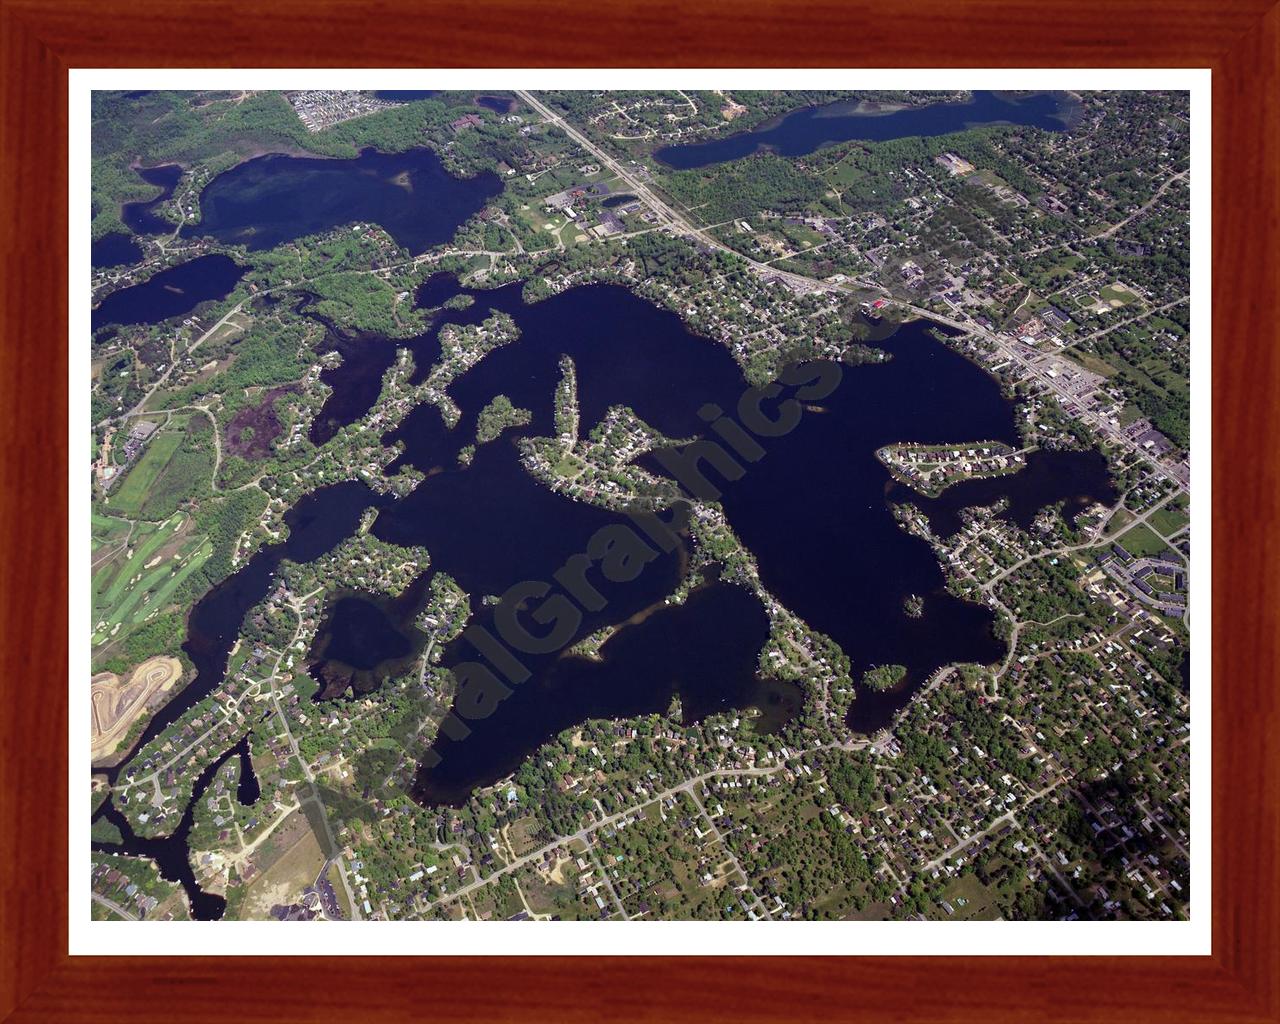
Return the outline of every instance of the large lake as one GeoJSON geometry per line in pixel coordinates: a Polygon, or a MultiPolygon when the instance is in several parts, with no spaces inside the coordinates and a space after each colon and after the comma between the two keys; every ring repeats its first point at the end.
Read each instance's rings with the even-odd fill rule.
{"type": "Polygon", "coordinates": [[[1026,125],[1052,131],[1065,131],[1073,115],[1074,103],[1062,93],[1041,93],[1018,96],[977,90],[969,103],[940,103],[888,112],[860,112],[857,103],[845,101],[805,108],[767,122],[750,131],[705,141],[665,147],[654,152],[655,159],[676,170],[687,170],[735,160],[765,149],[787,156],[802,156],[828,145],[854,140],[881,141],[914,136],[937,136],[987,124],[1026,125]]]}
{"type": "MultiPolygon", "coordinates": [[[[475,624],[493,626],[496,609],[482,601],[521,581],[547,581],[603,527],[626,522],[622,515],[555,494],[523,470],[514,438],[553,434],[553,397],[562,353],[576,363],[582,435],[587,434],[612,405],[624,404],[669,438],[704,434],[700,410],[709,402],[733,410],[746,386],[727,349],[688,331],[679,318],[616,286],[591,284],[527,306],[516,286],[470,293],[476,303],[462,311],[440,311],[424,336],[410,341],[421,373],[438,352],[442,323],[477,323],[497,308],[513,316],[521,339],[494,351],[449,388],[463,418],[449,431],[434,406],[418,406],[383,443],[405,445],[398,461],[430,474],[403,499],[380,498],[359,482],[321,488],[291,510],[289,541],[264,549],[194,607],[186,651],[197,667],[196,679],[152,720],[141,741],[147,741],[218,684],[246,611],[269,591],[281,558],[310,561],[350,536],[367,506],[381,509],[371,530],[386,542],[427,547],[433,571],[448,572],[471,595],[475,624]],[[532,422],[480,447],[469,467],[458,466],[457,452],[474,440],[477,413],[498,393],[532,412],[532,422]]],[[[1013,407],[990,376],[914,322],[881,343],[890,360],[844,368],[835,391],[808,409],[792,432],[765,442],[765,454],[733,482],[718,479],[728,521],[757,560],[763,584],[784,604],[846,650],[856,678],[871,665],[894,662],[908,667],[907,685],[887,695],[860,692],[849,719],[855,731],[878,729],[940,665],[958,661],[995,662],[1005,655],[988,608],[949,595],[941,568],[927,543],[904,532],[892,517],[891,500],[903,500],[874,451],[895,440],[937,443],[987,439],[1017,443],[1013,407]],[[923,615],[907,616],[903,600],[912,593],[923,598],[923,615]]],[[[439,736],[414,785],[425,804],[461,804],[475,788],[503,778],[556,732],[592,717],[625,717],[664,709],[678,693],[687,722],[724,708],[758,708],[762,730],[783,727],[800,707],[800,691],[756,678],[756,661],[769,628],[764,609],[751,591],[713,578],[677,607],[665,602],[684,572],[688,541],[654,557],[633,580],[619,584],[591,576],[604,604],[585,613],[573,638],[622,624],[594,662],[551,653],[523,657],[529,675],[490,716],[470,722],[466,737],[439,736]]],[[[917,501],[942,527],[963,501],[983,503],[1005,498],[1019,523],[1042,506],[1066,502],[1069,511],[1111,492],[1098,456],[1079,452],[1011,476],[954,488],[938,502],[917,501]]],[[[321,655],[366,675],[350,681],[361,690],[377,685],[380,664],[403,666],[410,638],[385,607],[361,598],[334,603],[321,655]]],[[[334,377],[333,421],[358,418],[370,399],[349,400],[343,389],[363,390],[362,360],[382,367],[398,342],[368,336],[350,341],[343,353],[349,373],[334,377]]],[[[461,289],[437,277],[421,287],[418,302],[433,307],[461,289]]],[[[445,649],[445,664],[478,660],[466,636],[445,649]]]]}
{"type": "Polygon", "coordinates": [[[183,237],[211,237],[225,244],[242,244],[251,250],[266,249],[297,238],[349,224],[374,222],[382,227],[401,245],[416,253],[452,238],[457,228],[503,189],[499,177],[489,171],[465,180],[450,174],[431,150],[420,148],[390,155],[367,148],[355,159],[325,159],[272,154],[249,160],[214,178],[200,194],[201,222],[183,227],[183,237]]]}
{"type": "MultiPolygon", "coordinates": [[[[845,368],[840,387],[735,483],[726,483],[722,500],[731,524],[757,558],[766,588],[850,654],[856,676],[873,665],[893,661],[908,667],[908,684],[890,696],[856,703],[849,723],[862,731],[879,727],[938,666],[954,661],[994,662],[1004,655],[987,608],[949,595],[941,569],[927,544],[900,529],[890,510],[891,479],[873,453],[891,441],[1017,440],[1013,410],[992,377],[930,335],[924,323],[906,325],[882,346],[893,356],[887,363],[845,368]],[[924,615],[912,619],[903,608],[910,593],[924,598],[924,615]]],[[[436,408],[421,405],[384,441],[406,446],[392,470],[405,463],[432,475],[410,495],[383,510],[372,528],[382,540],[427,546],[435,567],[449,573],[475,598],[498,594],[521,579],[545,580],[612,515],[556,496],[524,473],[511,438],[554,433],[552,400],[562,352],[575,359],[583,434],[613,405],[624,404],[668,437],[689,437],[705,431],[697,412],[707,401],[732,409],[746,385],[726,349],[689,332],[678,318],[615,286],[590,285],[526,306],[517,286],[470,292],[476,303],[465,311],[445,313],[428,334],[408,342],[422,368],[438,355],[438,322],[478,323],[496,309],[511,314],[521,331],[520,341],[496,350],[449,388],[463,415],[455,430],[446,429],[436,408]],[[498,393],[534,413],[531,423],[480,449],[469,468],[457,467],[456,452],[474,438],[476,414],[498,393]]],[[[579,700],[565,681],[584,669],[553,656],[462,741],[439,738],[440,763],[419,773],[419,795],[430,801],[458,802],[475,786],[499,779],[559,728],[594,715],[626,715],[636,703],[579,700]]],[[[1055,452],[1045,473],[1038,458],[1026,473],[957,489],[926,509],[941,520],[964,504],[986,504],[1004,497],[1020,524],[1045,504],[1077,504],[1110,494],[1100,455],[1055,452]]],[[[723,621],[710,608],[753,597],[724,583],[689,605],[717,625],[696,632],[726,665],[719,696],[702,707],[773,707],[772,698],[728,670],[742,648],[757,654],[763,638],[743,611],[723,621]]],[[[607,611],[585,617],[582,634],[658,604],[677,578],[676,561],[661,557],[611,598],[607,611]]],[[[625,693],[635,664],[651,682],[649,710],[660,710],[672,669],[637,660],[628,634],[643,634],[648,619],[614,637],[602,667],[610,692],[625,693]]],[[[369,343],[364,350],[348,350],[348,360],[385,367],[391,346],[369,343]]],[[[458,290],[433,278],[418,293],[422,305],[437,305],[458,290]]],[[[476,656],[462,640],[447,653],[453,664],[476,656]]],[[[363,398],[349,412],[354,419],[367,408],[363,398]]],[[[492,613],[480,607],[476,619],[486,624],[492,613]]]]}

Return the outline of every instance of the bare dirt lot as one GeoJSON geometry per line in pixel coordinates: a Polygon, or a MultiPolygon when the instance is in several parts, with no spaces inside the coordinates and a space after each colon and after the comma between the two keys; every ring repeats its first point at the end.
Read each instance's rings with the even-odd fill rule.
{"type": "Polygon", "coordinates": [[[92,759],[95,763],[111,755],[155,694],[169,691],[179,679],[183,671],[180,661],[175,657],[159,656],[145,661],[133,671],[126,683],[113,673],[103,673],[93,678],[91,684],[92,759]]]}
{"type": "Polygon", "coordinates": [[[303,812],[295,811],[254,859],[262,869],[246,890],[240,913],[241,919],[259,920],[268,919],[272,905],[287,905],[298,900],[304,889],[313,884],[326,862],[322,849],[303,812]]]}

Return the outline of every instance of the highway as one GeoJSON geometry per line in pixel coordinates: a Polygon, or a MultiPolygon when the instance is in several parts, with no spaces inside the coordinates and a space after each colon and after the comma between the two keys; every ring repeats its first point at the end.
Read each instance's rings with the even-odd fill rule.
{"type": "Polygon", "coordinates": [[[595,157],[600,163],[626,182],[629,188],[651,208],[661,221],[673,228],[678,233],[746,261],[758,272],[786,280],[800,291],[842,291],[838,285],[782,270],[745,256],[690,223],[664,202],[638,177],[561,117],[526,91],[516,90],[517,96],[595,157]]]}

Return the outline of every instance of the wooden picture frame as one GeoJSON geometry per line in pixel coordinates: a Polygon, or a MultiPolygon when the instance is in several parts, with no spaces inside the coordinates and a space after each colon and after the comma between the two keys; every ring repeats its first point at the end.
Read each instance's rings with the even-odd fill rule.
{"type": "Polygon", "coordinates": [[[1054,0],[1028,6],[1006,0],[848,5],[809,0],[779,3],[744,0],[733,7],[609,2],[583,9],[567,3],[455,5],[282,0],[264,6],[237,0],[180,6],[148,0],[0,0],[0,48],[6,70],[0,186],[5,261],[0,386],[5,451],[0,460],[0,628],[5,702],[0,724],[0,1021],[333,1020],[746,1020],[1280,1021],[1277,705],[1277,458],[1277,252],[1280,215],[1280,7],[1264,2],[1177,0],[1159,6],[1054,0]],[[739,958],[480,958],[72,957],[68,955],[67,746],[68,568],[67,127],[68,69],[79,67],[440,67],[453,66],[970,67],[1208,67],[1213,73],[1213,425],[1218,472],[1213,483],[1213,953],[1208,957],[982,958],[786,958],[767,964],[739,958]]]}

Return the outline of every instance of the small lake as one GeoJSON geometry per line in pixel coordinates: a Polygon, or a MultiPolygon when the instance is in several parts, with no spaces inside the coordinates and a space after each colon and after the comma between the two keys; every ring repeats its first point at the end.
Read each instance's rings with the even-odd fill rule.
{"type": "Polygon", "coordinates": [[[400,245],[415,253],[450,239],[458,227],[503,190],[500,178],[489,171],[465,180],[450,175],[431,149],[421,148],[388,155],[367,148],[355,159],[326,159],[269,154],[243,163],[213,179],[200,194],[201,222],[183,227],[183,237],[210,237],[229,245],[243,244],[250,250],[268,249],[293,239],[347,225],[376,222],[400,245]]]}
{"type": "Polygon", "coordinates": [[[514,98],[509,97],[490,95],[480,95],[475,98],[476,105],[496,113],[503,114],[511,112],[515,106],[514,98]]]}
{"type": "Polygon", "coordinates": [[[419,663],[428,637],[415,625],[416,616],[425,608],[431,572],[423,572],[397,598],[359,592],[341,592],[330,600],[313,645],[309,674],[319,684],[318,699],[336,698],[347,693],[360,694],[377,689],[385,678],[404,674],[419,663]]]}
{"type": "Polygon", "coordinates": [[[405,103],[429,99],[441,94],[441,90],[381,90],[374,93],[375,97],[388,102],[405,103]]]}
{"type": "Polygon", "coordinates": [[[91,261],[93,268],[98,269],[133,264],[139,261],[143,254],[141,247],[132,235],[121,232],[112,232],[96,240],[91,243],[91,261]]]}
{"type": "Polygon", "coordinates": [[[846,101],[801,109],[767,122],[750,131],[694,143],[667,146],[654,152],[655,159],[676,170],[693,169],[735,160],[766,150],[790,157],[806,155],[828,145],[854,140],[880,141],[917,136],[929,137],[957,132],[980,125],[1009,124],[1030,126],[1050,131],[1066,131],[1076,104],[1061,93],[1035,93],[1027,96],[976,90],[970,103],[940,103],[885,112],[861,112],[857,102],[846,101]]]}
{"type": "Polygon", "coordinates": [[[188,313],[204,302],[223,298],[230,293],[248,268],[221,254],[209,254],[156,273],[143,283],[122,288],[111,293],[92,311],[91,324],[93,330],[108,324],[127,325],[144,323],[153,324],[188,313]]]}

